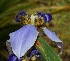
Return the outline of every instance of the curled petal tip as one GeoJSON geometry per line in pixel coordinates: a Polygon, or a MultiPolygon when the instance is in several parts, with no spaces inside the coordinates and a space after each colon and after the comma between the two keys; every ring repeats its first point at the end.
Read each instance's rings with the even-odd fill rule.
{"type": "Polygon", "coordinates": [[[32,49],[30,56],[33,57],[31,56],[36,55],[37,58],[41,58],[41,56],[40,52],[36,49],[34,49],[33,51],[32,49]]]}
{"type": "Polygon", "coordinates": [[[19,15],[25,16],[26,14],[27,16],[26,12],[22,11],[21,11],[16,15],[15,20],[16,18],[16,22],[20,22],[22,20],[19,19],[19,15]]]}
{"type": "Polygon", "coordinates": [[[49,22],[53,19],[52,18],[51,14],[46,13],[44,17],[44,22],[49,22]]]}
{"type": "Polygon", "coordinates": [[[42,12],[38,12],[38,16],[39,18],[44,17],[44,13],[42,12]]]}

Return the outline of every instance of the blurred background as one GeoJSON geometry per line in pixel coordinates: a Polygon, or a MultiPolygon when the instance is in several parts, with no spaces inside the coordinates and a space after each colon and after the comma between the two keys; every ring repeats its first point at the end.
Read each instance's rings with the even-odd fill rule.
{"type": "MultiPolygon", "coordinates": [[[[38,12],[50,13],[51,14],[53,18],[51,22],[47,23],[46,22],[46,27],[47,27],[53,31],[55,31],[58,37],[62,40],[64,45],[63,46],[63,52],[61,56],[62,60],[65,61],[70,61],[70,0],[1,0],[0,3],[0,61],[7,61],[8,56],[8,52],[6,46],[6,40],[10,39],[9,38],[9,33],[14,31],[18,29],[23,26],[21,23],[16,23],[15,18],[15,17],[19,11],[23,10],[29,14],[30,14],[30,15],[35,13],[38,12]]],[[[47,36],[44,36],[42,37],[46,39],[44,40],[49,40],[49,42],[51,45],[52,46],[54,46],[54,43],[50,43],[51,42],[50,40],[45,37],[47,36]]]]}

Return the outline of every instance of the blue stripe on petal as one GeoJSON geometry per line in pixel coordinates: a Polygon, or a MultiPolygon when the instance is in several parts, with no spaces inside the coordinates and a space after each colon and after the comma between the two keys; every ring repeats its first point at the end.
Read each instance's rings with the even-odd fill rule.
{"type": "Polygon", "coordinates": [[[45,14],[42,12],[38,12],[38,16],[39,18],[44,17],[45,14]]]}
{"type": "Polygon", "coordinates": [[[44,17],[44,22],[47,23],[45,22],[49,22],[53,19],[52,18],[51,14],[46,13],[44,17]]]}
{"type": "Polygon", "coordinates": [[[23,16],[27,15],[26,12],[22,11],[21,11],[17,14],[19,15],[23,15],[23,16]]]}
{"type": "Polygon", "coordinates": [[[35,26],[31,25],[26,25],[24,26],[18,30],[14,32],[10,33],[10,41],[13,53],[19,58],[23,56],[24,56],[24,55],[34,44],[36,40],[38,35],[38,31],[36,30],[35,26]]]}
{"type": "Polygon", "coordinates": [[[19,20],[18,15],[16,15],[15,20],[16,18],[16,22],[20,22],[20,18],[19,20]]]}

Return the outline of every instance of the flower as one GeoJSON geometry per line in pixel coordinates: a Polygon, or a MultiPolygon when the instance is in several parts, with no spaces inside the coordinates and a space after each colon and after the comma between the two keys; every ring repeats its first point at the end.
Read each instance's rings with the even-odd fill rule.
{"type": "MultiPolygon", "coordinates": [[[[10,38],[9,41],[11,44],[12,49],[13,53],[18,57],[19,60],[22,56],[24,56],[27,51],[33,46],[37,38],[39,32],[37,31],[37,27],[38,25],[42,25],[46,23],[46,22],[50,22],[52,19],[51,15],[46,13],[47,14],[45,14],[41,12],[37,13],[36,16],[32,14],[31,17],[28,17],[26,13],[23,11],[21,13],[20,11],[16,17],[16,21],[20,22],[18,21],[20,21],[18,17],[20,15],[22,15],[24,19],[25,23],[25,25],[23,27],[16,31],[9,34],[10,38]],[[31,22],[30,24],[26,23],[28,22],[29,19],[31,22]],[[36,17],[37,15],[38,17],[39,18],[36,17]],[[27,17],[28,20],[26,20],[27,17]],[[37,26],[35,26],[36,23],[37,26]],[[40,23],[43,22],[42,24],[40,23]],[[26,16],[26,17],[25,18],[25,16],[26,16]],[[36,21],[36,22],[35,23],[35,21],[36,21]]],[[[56,35],[56,34],[45,27],[42,28],[44,32],[51,40],[56,42],[58,46],[58,47],[62,48],[62,43],[63,43],[56,35]]],[[[36,50],[32,51],[35,52],[39,52],[36,50]]],[[[39,56],[38,54],[37,56],[39,56]]],[[[41,28],[41,27],[40,26],[40,28],[41,28]]]]}

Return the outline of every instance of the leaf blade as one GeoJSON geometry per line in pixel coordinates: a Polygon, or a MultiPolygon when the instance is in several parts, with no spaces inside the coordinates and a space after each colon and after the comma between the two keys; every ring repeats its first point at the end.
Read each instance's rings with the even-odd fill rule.
{"type": "MultiPolygon", "coordinates": [[[[45,59],[45,61],[62,61],[61,59],[48,44],[45,40],[42,39],[42,37],[39,37],[38,39],[43,48],[45,53],[44,53],[44,56],[43,57],[45,59]],[[45,58],[44,57],[45,57],[45,58]],[[47,59],[46,59],[47,58],[47,59]],[[56,59],[57,58],[57,59],[56,59]]],[[[42,51],[41,49],[40,50],[42,51]]],[[[42,53],[42,52],[41,52],[42,53]]],[[[43,54],[42,54],[43,55],[43,54]]]]}

